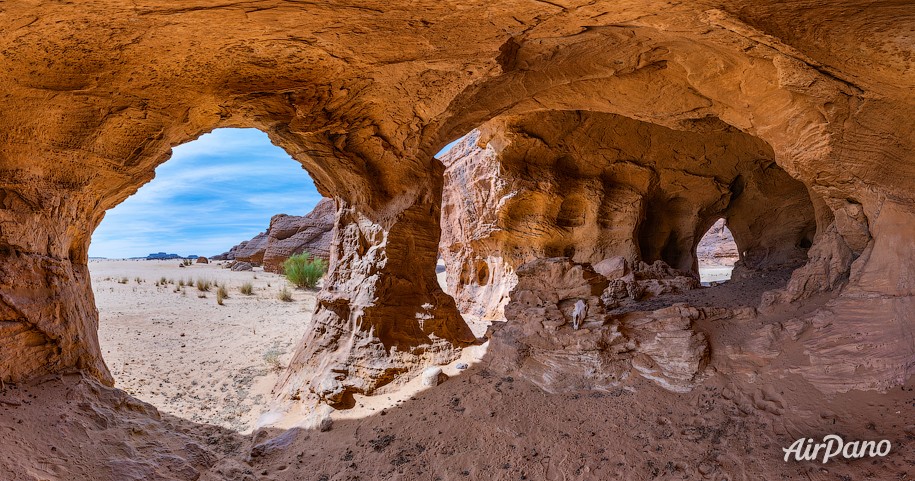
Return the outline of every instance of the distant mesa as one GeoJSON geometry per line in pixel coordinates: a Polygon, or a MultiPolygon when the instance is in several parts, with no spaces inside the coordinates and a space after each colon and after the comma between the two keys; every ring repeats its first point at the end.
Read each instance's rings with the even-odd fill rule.
{"type": "Polygon", "coordinates": [[[181,256],[177,254],[171,253],[161,252],[156,253],[151,253],[144,258],[139,259],[154,260],[162,260],[185,259],[196,259],[200,256],[195,255],[181,256]]]}

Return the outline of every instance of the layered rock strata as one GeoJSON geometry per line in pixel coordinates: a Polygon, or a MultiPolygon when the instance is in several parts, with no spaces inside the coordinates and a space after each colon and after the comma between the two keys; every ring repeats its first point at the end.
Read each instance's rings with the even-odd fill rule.
{"type": "Polygon", "coordinates": [[[292,255],[307,252],[313,256],[328,260],[330,256],[330,249],[336,212],[334,200],[323,198],[312,211],[303,216],[294,216],[283,214],[277,214],[271,218],[267,231],[259,234],[250,240],[243,241],[226,252],[212,258],[222,260],[234,260],[258,266],[262,265],[265,271],[281,273],[283,262],[292,255]]]}
{"type": "MultiPolygon", "coordinates": [[[[105,213],[150,180],[174,147],[220,126],[260,128],[308,170],[322,194],[338,202],[330,273],[310,334],[286,378],[328,385],[320,392],[372,391],[408,364],[383,362],[364,368],[347,363],[409,351],[421,358],[419,345],[436,345],[429,331],[455,348],[465,337],[456,308],[434,283],[444,171],[433,155],[447,143],[480,126],[494,155],[510,154],[512,144],[532,155],[500,162],[489,199],[467,192],[466,203],[480,206],[518,203],[514,209],[479,209],[481,223],[464,225],[466,243],[447,242],[456,259],[451,279],[478,279],[458,298],[463,306],[475,288],[489,301],[482,315],[501,303],[515,269],[536,257],[566,255],[578,262],[595,262],[614,255],[691,270],[695,233],[712,224],[700,222],[725,201],[733,234],[748,268],[810,256],[779,300],[839,292],[833,311],[838,320],[809,340],[814,380],[825,389],[894,386],[913,372],[911,303],[914,296],[915,156],[915,81],[910,39],[915,10],[903,2],[846,2],[826,5],[807,2],[494,2],[470,5],[463,2],[360,4],[268,1],[204,5],[154,1],[139,3],[100,1],[64,8],[53,2],[6,2],[1,11],[0,124],[0,380],[25,381],[47,374],[78,370],[110,382],[96,339],[97,315],[86,268],[89,239],[105,213]],[[618,141],[589,143],[581,139],[591,120],[607,115],[629,119],[613,124],[649,152],[666,147],[668,154],[652,159],[618,141]],[[803,186],[812,205],[815,231],[789,204],[804,197],[798,189],[783,192],[780,171],[803,186]],[[724,144],[665,135],[639,135],[659,130],[744,138],[724,144]],[[595,182],[596,156],[613,159],[609,186],[595,182]],[[736,163],[740,171],[718,170],[739,144],[755,154],[736,163]],[[511,196],[498,195],[518,178],[532,185],[511,196]],[[593,186],[587,195],[568,195],[557,188],[593,186]],[[588,236],[607,240],[593,245],[574,237],[591,229],[588,236]],[[576,180],[554,182],[550,167],[576,180]],[[633,205],[644,206],[644,223],[635,222],[633,205]],[[696,158],[695,143],[714,147],[696,158]],[[567,140],[557,125],[575,126],[567,140]],[[684,171],[683,158],[702,159],[684,171]],[[746,203],[726,201],[738,190],[746,203]],[[487,127],[498,116],[506,129],[487,127]],[[587,217],[604,205],[606,214],[587,217]],[[613,187],[620,195],[598,195],[613,187]]],[[[614,128],[591,130],[593,139],[614,138],[614,128]]]]}

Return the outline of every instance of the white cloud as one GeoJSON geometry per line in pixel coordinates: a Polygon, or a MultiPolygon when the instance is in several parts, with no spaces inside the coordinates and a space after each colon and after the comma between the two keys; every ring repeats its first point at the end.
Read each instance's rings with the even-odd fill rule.
{"type": "Polygon", "coordinates": [[[173,157],[157,169],[156,178],[118,206],[110,210],[94,235],[90,250],[92,256],[117,257],[144,256],[150,252],[166,251],[181,254],[210,255],[224,251],[233,245],[266,229],[272,214],[283,213],[301,215],[311,210],[321,197],[305,171],[281,149],[270,144],[266,134],[252,129],[220,129],[193,142],[175,148],[173,157]]]}

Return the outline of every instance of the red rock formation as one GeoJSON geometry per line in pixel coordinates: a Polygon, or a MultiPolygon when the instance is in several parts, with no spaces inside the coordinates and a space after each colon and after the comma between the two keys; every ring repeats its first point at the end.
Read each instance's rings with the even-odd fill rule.
{"type": "MultiPolygon", "coordinates": [[[[264,256],[268,241],[268,232],[263,232],[248,241],[243,241],[230,249],[232,259],[240,262],[244,262],[259,266],[263,264],[264,256]]],[[[226,255],[227,259],[230,256],[226,255]]]]}
{"type": "Polygon", "coordinates": [[[323,198],[313,210],[304,216],[292,216],[284,214],[278,214],[272,217],[267,231],[259,234],[249,241],[243,241],[218,257],[222,259],[243,261],[256,265],[262,265],[267,272],[282,272],[282,264],[291,255],[306,252],[326,260],[330,259],[330,244],[332,240],[336,209],[333,199],[323,198]]]}
{"type": "MultiPolygon", "coordinates": [[[[469,188],[462,204],[452,197],[445,208],[479,213],[479,221],[445,242],[457,262],[449,277],[466,280],[498,304],[520,259],[567,253],[579,263],[622,254],[627,260],[663,261],[680,270],[694,269],[694,241],[724,210],[747,270],[809,259],[777,299],[801,299],[823,289],[840,292],[833,307],[838,319],[807,339],[813,380],[825,389],[892,386],[912,374],[915,350],[911,342],[915,260],[913,250],[915,155],[915,79],[909,41],[915,10],[904,2],[666,2],[463,2],[350,4],[265,1],[256,4],[197,5],[154,0],[141,3],[103,1],[74,4],[7,2],[0,13],[0,67],[0,322],[0,379],[20,381],[78,369],[110,382],[96,339],[97,317],[86,268],[89,239],[105,213],[150,180],[172,148],[219,126],[261,128],[311,173],[320,191],[338,203],[329,277],[308,335],[280,391],[315,390],[325,396],[374,389],[431,358],[429,346],[446,352],[466,341],[466,327],[434,279],[444,172],[432,155],[446,143],[481,125],[501,168],[486,197],[469,188]],[[877,346],[865,361],[854,360],[866,346],[877,346]]],[[[464,179],[478,179],[475,166],[465,165],[464,179]]]]}
{"type": "Polygon", "coordinates": [[[447,164],[442,253],[448,267],[449,285],[465,312],[496,319],[513,283],[513,269],[536,258],[562,255],[593,264],[618,255],[630,263],[661,261],[682,270],[697,273],[696,247],[703,235],[718,218],[726,218],[742,255],[741,267],[749,271],[802,263],[817,227],[813,204],[805,186],[774,165],[772,150],[758,139],[719,125],[706,125],[697,131],[678,131],[613,115],[565,112],[496,119],[464,139],[442,160],[447,164]]]}
{"type": "Polygon", "coordinates": [[[303,216],[290,216],[282,214],[272,217],[269,228],[267,232],[268,238],[263,257],[264,269],[270,272],[282,272],[282,263],[292,255],[307,252],[312,255],[326,260],[330,259],[330,247],[333,235],[333,229],[336,211],[334,201],[330,199],[322,199],[311,212],[303,216]]]}

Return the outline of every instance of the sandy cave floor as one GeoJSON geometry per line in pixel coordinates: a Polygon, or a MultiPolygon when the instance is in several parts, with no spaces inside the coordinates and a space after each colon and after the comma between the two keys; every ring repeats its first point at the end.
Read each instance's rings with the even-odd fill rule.
{"type": "MultiPolygon", "coordinates": [[[[103,261],[91,264],[100,313],[103,352],[121,390],[107,388],[79,375],[49,377],[26,386],[4,386],[0,400],[0,480],[287,480],[464,479],[535,480],[608,479],[817,480],[902,480],[915,478],[915,383],[883,393],[855,392],[825,397],[786,367],[804,356],[800,345],[784,345],[784,355],[765,367],[728,356],[729,348],[764,324],[781,322],[824,301],[818,300],[741,324],[701,320],[696,327],[709,335],[713,354],[708,377],[692,392],[676,395],[634,375],[614,390],[549,394],[523,379],[493,373],[484,349],[468,350],[467,358],[480,358],[463,372],[447,366],[449,381],[422,392],[414,383],[397,393],[361,399],[356,409],[337,413],[330,432],[266,429],[248,433],[278,374],[264,358],[275,351],[278,363],[286,363],[313,307],[314,294],[296,290],[293,304],[275,299],[283,279],[263,272],[232,272],[213,265],[178,268],[176,262],[103,261]],[[848,440],[891,440],[893,449],[887,458],[784,463],[782,449],[801,437],[819,438],[836,433],[848,440]],[[160,276],[179,278],[207,277],[229,285],[230,299],[218,307],[214,291],[199,299],[196,288],[175,294],[173,285],[155,287],[160,276]],[[253,282],[256,296],[237,294],[237,284],[253,282]]],[[[686,300],[699,306],[758,299],[758,293],[784,281],[778,272],[763,280],[733,282],[653,302],[662,305],[686,300]]]]}

